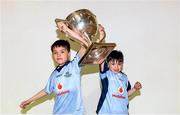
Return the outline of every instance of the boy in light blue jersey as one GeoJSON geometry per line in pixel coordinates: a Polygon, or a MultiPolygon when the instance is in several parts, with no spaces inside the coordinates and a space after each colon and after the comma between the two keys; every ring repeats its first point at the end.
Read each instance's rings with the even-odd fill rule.
{"type": "MultiPolygon", "coordinates": [[[[51,94],[53,92],[55,95],[55,102],[53,112],[53,114],[78,114],[80,115],[84,113],[84,108],[81,93],[81,89],[80,84],[81,80],[80,73],[81,68],[78,63],[80,59],[80,54],[78,53],[74,58],[72,61],[66,60],[63,61],[66,62],[62,65],[58,65],[51,75],[44,90],[47,94],[51,94]]],[[[68,42],[63,40],[58,40],[53,44],[51,50],[52,48],[53,55],[59,55],[58,53],[60,50],[60,52],[65,54],[66,51],[62,51],[67,49],[68,53],[65,57],[65,58],[61,56],[57,56],[57,58],[54,56],[56,58],[55,60],[60,64],[63,59],[68,59],[66,58],[67,56],[69,57],[70,56],[69,51],[70,53],[68,42]],[[67,43],[67,47],[66,49],[66,45],[67,43]]]]}
{"type": "MultiPolygon", "coordinates": [[[[27,100],[23,101],[20,105],[21,108],[26,108],[26,106],[40,98],[49,94],[54,93],[55,95],[55,102],[53,110],[53,114],[75,114],[80,115],[84,114],[84,108],[82,99],[80,83],[81,81],[80,72],[81,68],[78,63],[80,59],[84,54],[86,50],[82,45],[79,51],[71,62],[70,59],[70,43],[64,40],[58,40],[52,44],[51,48],[52,54],[52,56],[54,60],[58,65],[54,71],[52,73],[44,89],[43,89],[38,93],[27,100]]],[[[64,22],[57,22],[57,27],[62,31],[66,33],[72,37],[78,40],[87,45],[86,41],[83,41],[83,36],[76,33],[67,27],[64,22]]]]}
{"type": "Polygon", "coordinates": [[[114,50],[107,56],[107,60],[100,65],[100,75],[102,86],[102,90],[101,94],[97,108],[96,113],[99,114],[112,114],[116,115],[123,114],[128,114],[128,107],[129,103],[128,96],[132,95],[135,91],[140,90],[142,86],[141,85],[139,82],[136,82],[133,88],[131,90],[131,86],[128,80],[127,75],[122,72],[123,66],[123,62],[124,60],[123,55],[121,51],[114,50]]]}

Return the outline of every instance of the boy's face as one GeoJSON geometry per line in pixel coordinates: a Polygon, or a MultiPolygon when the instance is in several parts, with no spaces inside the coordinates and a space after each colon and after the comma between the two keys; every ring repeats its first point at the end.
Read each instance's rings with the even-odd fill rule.
{"type": "Polygon", "coordinates": [[[123,62],[121,62],[117,60],[111,60],[108,62],[108,66],[110,70],[116,73],[118,73],[122,71],[123,67],[123,62]]]}
{"type": "Polygon", "coordinates": [[[68,50],[66,48],[62,47],[54,47],[53,50],[52,55],[55,62],[61,66],[63,65],[69,60],[70,56],[70,52],[68,52],[68,50]]]}

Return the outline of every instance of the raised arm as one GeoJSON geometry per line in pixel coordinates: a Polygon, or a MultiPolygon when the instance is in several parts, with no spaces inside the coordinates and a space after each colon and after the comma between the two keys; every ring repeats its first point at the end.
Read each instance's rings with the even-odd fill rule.
{"type": "Polygon", "coordinates": [[[20,107],[23,109],[27,108],[26,107],[26,106],[35,101],[42,97],[46,96],[48,94],[43,90],[42,90],[36,94],[27,100],[26,100],[22,102],[21,101],[20,107]]]}
{"type": "MultiPolygon", "coordinates": [[[[106,35],[104,28],[101,24],[98,24],[99,40],[98,38],[97,42],[102,42],[106,35]]],[[[79,51],[80,56],[83,56],[86,50],[86,48],[85,47],[81,45],[81,49],[79,51]]],[[[103,69],[104,65],[104,59],[99,60],[98,62],[94,62],[100,64],[102,69],[103,69]]],[[[85,39],[83,40],[87,39],[85,35],[83,34],[80,36],[83,37],[79,39],[85,39]]],[[[86,41],[83,41],[87,43],[85,44],[87,44],[91,45],[87,42],[86,41]]]]}
{"type": "Polygon", "coordinates": [[[65,23],[66,22],[61,21],[56,23],[59,30],[62,31],[71,37],[71,38],[76,40],[80,42],[82,46],[83,45],[88,46],[91,45],[85,40],[85,36],[82,36],[80,33],[72,31],[65,23]]]}
{"type": "Polygon", "coordinates": [[[78,40],[81,45],[81,47],[78,53],[80,56],[81,58],[83,56],[86,51],[86,46],[87,48],[90,44],[90,43],[86,41],[86,36],[77,32],[72,31],[65,23],[66,22],[61,21],[56,23],[59,30],[62,31],[67,34],[72,38],[74,38],[77,42],[78,40]]]}
{"type": "Polygon", "coordinates": [[[104,28],[101,24],[98,24],[98,26],[99,38],[97,42],[102,42],[103,40],[106,36],[106,34],[104,28]]]}
{"type": "MultiPolygon", "coordinates": [[[[98,42],[102,42],[106,35],[104,28],[101,24],[98,24],[99,37],[100,35],[98,42]]],[[[105,59],[101,59],[99,63],[100,63],[100,71],[102,72],[104,69],[105,59]]]]}

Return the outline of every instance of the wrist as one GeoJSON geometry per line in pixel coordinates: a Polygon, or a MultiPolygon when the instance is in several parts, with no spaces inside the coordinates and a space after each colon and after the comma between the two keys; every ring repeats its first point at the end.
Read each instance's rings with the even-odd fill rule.
{"type": "Polygon", "coordinates": [[[30,103],[34,102],[36,100],[32,98],[30,99],[28,99],[27,102],[30,103]]]}
{"type": "Polygon", "coordinates": [[[135,87],[134,88],[133,86],[133,90],[136,91],[139,89],[135,87]]]}

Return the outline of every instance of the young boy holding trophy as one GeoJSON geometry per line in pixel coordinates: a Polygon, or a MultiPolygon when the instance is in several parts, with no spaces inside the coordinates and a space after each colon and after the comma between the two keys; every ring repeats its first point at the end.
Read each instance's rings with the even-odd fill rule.
{"type": "Polygon", "coordinates": [[[129,101],[128,97],[132,95],[137,91],[141,89],[142,87],[140,82],[136,82],[133,88],[132,89],[130,83],[126,74],[122,72],[123,68],[124,58],[123,54],[121,51],[113,50],[107,57],[106,61],[102,62],[100,66],[100,76],[102,87],[101,95],[99,101],[96,112],[98,114],[110,114],[119,115],[121,114],[126,115],[130,114],[128,112],[129,101]]]}
{"type": "MultiPolygon", "coordinates": [[[[56,94],[55,95],[55,102],[53,110],[53,114],[76,114],[80,115],[84,114],[84,107],[81,92],[81,78],[80,76],[81,66],[79,63],[80,60],[84,55],[87,49],[84,47],[86,47],[92,44],[88,42],[84,39],[88,39],[86,35],[80,33],[74,30],[68,26],[66,21],[61,20],[57,19],[56,22],[58,29],[63,32],[67,34],[73,39],[76,41],[80,41],[81,45],[80,49],[72,61],[70,61],[70,45],[68,41],[64,40],[58,40],[53,43],[51,47],[52,55],[52,56],[54,60],[58,65],[49,78],[47,83],[44,89],[43,89],[36,94],[30,98],[22,102],[21,101],[20,108],[25,109],[28,105],[42,97],[43,97],[52,93],[56,94]]],[[[100,32],[100,38],[104,38],[103,34],[101,34],[103,32],[102,30],[103,28],[99,25],[98,29],[96,29],[100,32]]]]}

